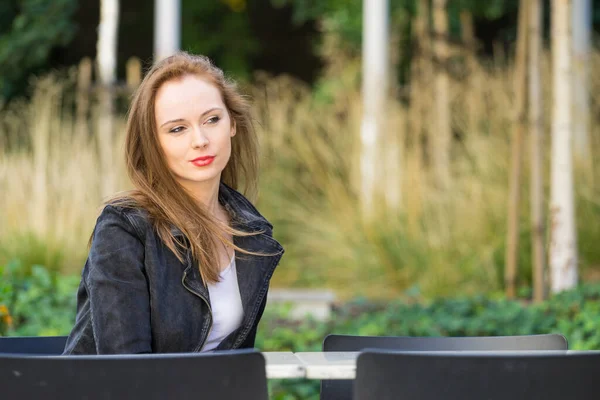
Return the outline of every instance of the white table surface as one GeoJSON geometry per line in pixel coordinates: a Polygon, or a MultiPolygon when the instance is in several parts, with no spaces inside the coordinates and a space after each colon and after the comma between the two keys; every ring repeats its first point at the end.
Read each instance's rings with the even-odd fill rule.
{"type": "Polygon", "coordinates": [[[304,366],[292,352],[263,352],[266,362],[266,371],[268,379],[278,379],[301,378],[306,376],[304,366]]]}
{"type": "Polygon", "coordinates": [[[356,374],[356,362],[359,352],[298,352],[294,355],[301,361],[304,366],[305,372],[305,377],[309,379],[354,379],[356,374]]]}

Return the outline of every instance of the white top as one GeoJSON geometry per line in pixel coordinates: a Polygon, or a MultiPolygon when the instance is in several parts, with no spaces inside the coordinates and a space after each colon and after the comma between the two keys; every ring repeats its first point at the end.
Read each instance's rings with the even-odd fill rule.
{"type": "Polygon", "coordinates": [[[226,337],[240,326],[243,318],[243,310],[237,277],[236,264],[234,255],[228,267],[220,272],[220,281],[214,284],[209,284],[208,287],[212,312],[213,323],[207,339],[201,351],[210,351],[217,347],[225,337],[226,337]]]}

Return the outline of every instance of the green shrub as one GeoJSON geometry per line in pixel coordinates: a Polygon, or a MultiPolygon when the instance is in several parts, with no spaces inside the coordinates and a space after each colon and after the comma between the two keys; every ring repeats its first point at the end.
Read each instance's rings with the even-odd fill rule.
{"type": "MultiPolygon", "coordinates": [[[[0,304],[5,306],[9,318],[3,318],[11,322],[10,326],[0,323],[0,335],[30,336],[41,335],[62,335],[67,334],[73,325],[76,308],[76,291],[79,280],[79,276],[63,276],[44,267],[39,265],[28,266],[18,261],[12,261],[4,266],[0,265],[0,304]]],[[[0,308],[0,320],[2,313],[2,308],[0,308]]]]}

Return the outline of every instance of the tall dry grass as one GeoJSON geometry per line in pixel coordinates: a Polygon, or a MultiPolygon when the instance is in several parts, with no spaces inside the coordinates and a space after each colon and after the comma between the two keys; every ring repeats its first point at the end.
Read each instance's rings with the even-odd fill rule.
{"type": "MultiPolygon", "coordinates": [[[[403,101],[393,101],[389,109],[388,144],[396,141],[404,145],[397,151],[400,174],[401,202],[399,209],[389,208],[381,197],[374,223],[366,223],[360,214],[358,182],[360,109],[358,62],[339,62],[316,92],[289,78],[260,77],[252,89],[263,154],[259,207],[275,225],[275,234],[288,250],[273,282],[277,286],[327,286],[344,296],[390,297],[410,288],[427,296],[500,290],[502,285],[512,100],[511,70],[501,66],[478,67],[467,80],[452,82],[451,95],[453,141],[450,159],[451,188],[441,191],[435,188],[419,140],[410,129],[416,111],[403,101]],[[468,127],[470,113],[476,113],[477,129],[468,127]],[[469,110],[464,104],[476,104],[469,110]]],[[[53,266],[68,272],[79,272],[87,253],[86,245],[101,204],[101,181],[110,175],[122,190],[128,187],[122,156],[123,117],[118,118],[115,139],[115,162],[109,170],[101,170],[94,122],[90,122],[87,134],[75,128],[69,82],[50,77],[38,80],[32,100],[14,105],[0,115],[0,191],[4,199],[0,211],[0,262],[12,257],[53,266]]],[[[584,175],[581,165],[577,171],[579,236],[583,270],[600,264],[600,223],[600,193],[584,175]]],[[[526,285],[529,279],[528,224],[528,195],[524,192],[520,260],[520,283],[526,285]]],[[[544,64],[546,134],[549,135],[549,67],[544,64]]],[[[600,108],[596,88],[600,88],[600,75],[594,74],[591,90],[594,116],[600,108]]],[[[421,114],[415,116],[433,133],[431,119],[435,117],[427,107],[419,107],[421,114]]],[[[594,155],[599,156],[597,120],[593,125],[594,155]]],[[[523,188],[527,192],[527,155],[523,188]]],[[[600,55],[594,55],[594,65],[600,65],[600,55]]],[[[600,177],[597,164],[595,173],[587,176],[600,177]]]]}
{"type": "MultiPolygon", "coordinates": [[[[330,73],[328,85],[343,89],[334,90],[328,102],[319,102],[315,95],[295,82],[286,79],[264,80],[255,94],[259,105],[258,111],[263,121],[263,142],[266,155],[261,203],[282,230],[282,238],[288,242],[287,262],[274,279],[278,285],[322,285],[332,287],[344,295],[393,296],[410,287],[426,295],[443,295],[458,292],[487,292],[501,289],[503,278],[510,142],[514,98],[511,68],[500,62],[487,66],[479,66],[464,80],[453,80],[451,86],[452,131],[456,139],[452,141],[450,171],[452,186],[444,191],[437,190],[418,136],[411,129],[410,121],[419,120],[429,136],[436,134],[432,107],[408,106],[405,102],[395,101],[390,105],[388,127],[382,150],[398,139],[403,143],[398,164],[401,171],[402,205],[397,213],[381,200],[374,223],[365,223],[360,214],[358,184],[360,109],[358,69],[354,63],[343,63],[343,69],[330,73]],[[478,124],[474,127],[467,125],[473,119],[478,124]],[[467,104],[476,105],[468,110],[467,104]]],[[[589,177],[600,177],[597,162],[590,172],[584,164],[577,166],[577,214],[581,267],[586,277],[600,266],[600,252],[593,243],[600,238],[600,228],[592,221],[600,219],[600,193],[589,177]]],[[[529,287],[531,280],[530,234],[528,196],[529,174],[529,146],[526,140],[522,186],[522,214],[520,230],[519,285],[529,287]]],[[[545,189],[549,194],[550,111],[551,107],[550,66],[545,55],[543,65],[545,133],[545,189]]],[[[598,120],[592,119],[592,154],[597,157],[600,150],[598,120]]],[[[598,98],[594,89],[600,86],[600,75],[595,74],[591,82],[593,116],[598,114],[598,98]]],[[[421,101],[432,106],[431,96],[424,93],[421,101]]],[[[596,54],[593,61],[598,66],[600,55],[596,54]]]]}
{"type": "MultiPolygon", "coordinates": [[[[117,161],[108,172],[100,168],[95,132],[77,131],[70,96],[71,82],[49,76],[36,81],[31,101],[15,103],[0,116],[3,140],[0,155],[0,190],[3,199],[0,211],[0,262],[15,257],[29,263],[44,264],[67,271],[76,271],[80,269],[87,253],[86,245],[102,201],[101,194],[101,182],[108,176],[118,177],[120,188],[127,188],[127,182],[122,157],[116,157],[117,161]]],[[[123,118],[118,121],[118,131],[123,131],[123,118]]],[[[121,139],[113,151],[121,153],[121,139]]]]}

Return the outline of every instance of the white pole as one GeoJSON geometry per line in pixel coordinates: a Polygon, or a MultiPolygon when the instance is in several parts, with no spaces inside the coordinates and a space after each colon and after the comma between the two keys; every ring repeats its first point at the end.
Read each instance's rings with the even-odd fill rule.
{"type": "Polygon", "coordinates": [[[97,56],[98,71],[101,84],[98,99],[99,103],[98,128],[97,135],[100,166],[103,172],[103,178],[101,184],[101,195],[105,198],[113,193],[115,181],[113,171],[113,143],[114,127],[113,86],[116,80],[117,50],[117,36],[119,16],[119,0],[101,0],[100,20],[98,29],[97,56]]]}
{"type": "Polygon", "coordinates": [[[112,85],[116,78],[117,40],[117,35],[119,16],[119,4],[118,0],[101,0],[100,22],[98,30],[97,53],[97,60],[100,80],[103,86],[112,85]]]}
{"type": "Polygon", "coordinates": [[[552,0],[551,16],[552,20],[553,101],[552,118],[552,148],[551,171],[550,228],[549,265],[550,263],[552,292],[554,293],[575,287],[578,280],[577,263],[578,265],[575,221],[572,155],[572,91],[572,73],[570,24],[571,0],[552,0]]]}
{"type": "Polygon", "coordinates": [[[378,154],[379,143],[385,126],[384,119],[387,115],[386,104],[386,98],[388,94],[388,74],[389,62],[388,45],[389,39],[388,0],[363,0],[363,30],[362,53],[362,89],[363,113],[361,127],[361,157],[360,161],[361,179],[361,192],[363,211],[367,217],[372,216],[374,208],[374,197],[377,186],[378,176],[385,170],[383,160],[378,154]]]}
{"type": "Polygon", "coordinates": [[[591,0],[573,0],[572,7],[572,27],[573,49],[573,91],[574,113],[573,117],[574,129],[573,135],[574,153],[578,159],[590,162],[590,143],[589,120],[590,116],[589,103],[589,68],[591,45],[591,35],[592,13],[591,0]]]}
{"type": "Polygon", "coordinates": [[[169,56],[180,50],[181,22],[181,0],[155,0],[154,17],[154,50],[155,60],[157,61],[169,56]]]}

